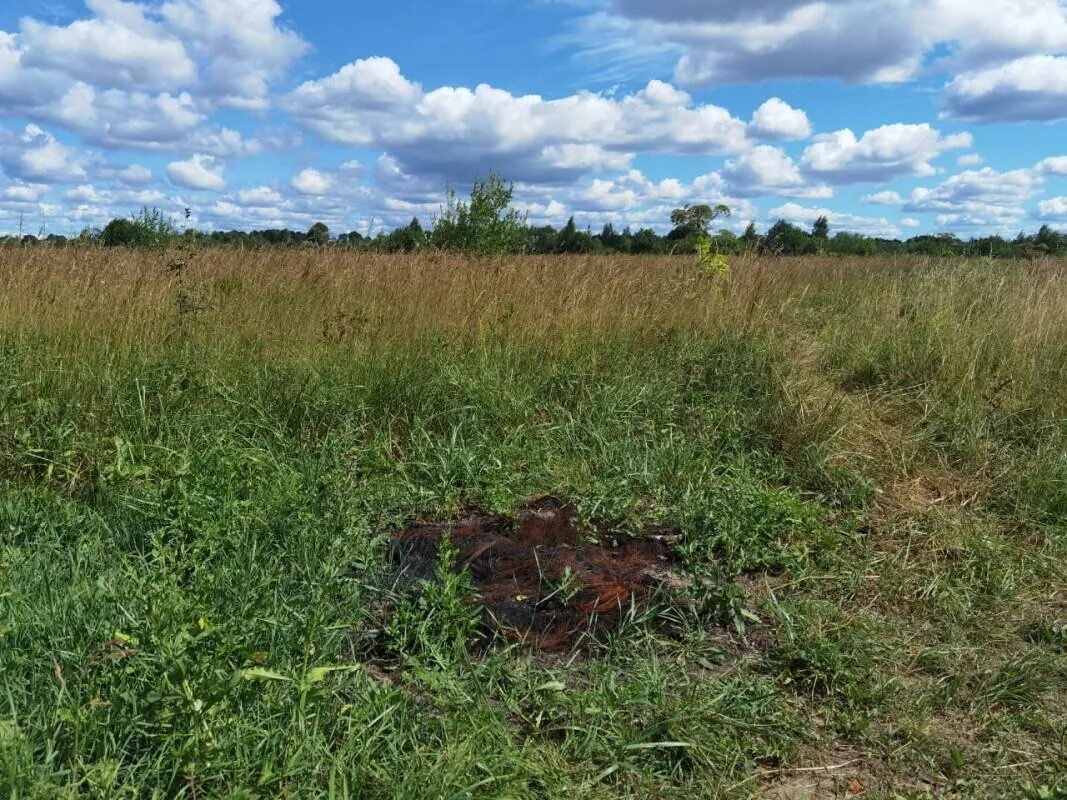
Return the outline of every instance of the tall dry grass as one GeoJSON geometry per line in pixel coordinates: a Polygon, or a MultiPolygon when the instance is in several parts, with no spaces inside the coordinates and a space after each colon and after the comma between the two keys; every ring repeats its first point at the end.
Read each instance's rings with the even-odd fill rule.
{"type": "Polygon", "coordinates": [[[939,263],[921,259],[737,259],[729,283],[701,277],[688,257],[539,257],[482,260],[435,253],[404,256],[320,252],[207,250],[191,254],[114,250],[0,249],[0,332],[7,336],[43,338],[77,351],[87,348],[115,353],[152,350],[180,336],[206,349],[243,354],[329,356],[347,348],[401,347],[428,334],[466,342],[492,337],[505,341],[547,344],[607,337],[659,337],[668,332],[707,335],[748,331],[779,339],[783,347],[814,343],[819,358],[848,385],[904,388],[936,384],[962,398],[984,397],[995,404],[1036,405],[1050,413],[1065,408],[1067,345],[1067,263],[939,263]],[[168,266],[179,256],[187,262],[181,280],[168,266]]]}
{"type": "MultiPolygon", "coordinates": [[[[311,343],[347,332],[377,339],[404,339],[424,333],[478,334],[490,331],[520,336],[556,336],[574,332],[612,333],[690,328],[717,329],[749,320],[755,310],[782,316],[774,304],[795,305],[797,294],[813,287],[829,288],[870,274],[865,262],[738,260],[730,284],[701,278],[687,257],[539,257],[481,260],[436,253],[412,256],[280,251],[218,250],[202,251],[187,259],[184,279],[193,308],[187,318],[204,337],[266,342],[311,343]]],[[[157,341],[171,334],[178,314],[178,280],[168,266],[180,254],[119,250],[45,248],[0,251],[0,323],[4,330],[105,337],[117,343],[157,341]]],[[[901,262],[890,269],[915,269],[920,262],[901,262]]]]}

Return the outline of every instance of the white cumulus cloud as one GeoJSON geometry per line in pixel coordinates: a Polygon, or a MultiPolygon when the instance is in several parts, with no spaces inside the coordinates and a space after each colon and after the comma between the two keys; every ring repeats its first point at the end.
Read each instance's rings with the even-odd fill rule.
{"type": "Polygon", "coordinates": [[[904,209],[909,212],[939,212],[938,220],[941,227],[964,227],[1001,228],[1018,224],[1026,216],[1025,203],[1035,195],[1041,180],[1039,175],[1029,169],[999,172],[988,167],[980,170],[971,170],[952,176],[934,188],[921,187],[914,190],[904,209]]]}
{"type": "Polygon", "coordinates": [[[292,181],[292,187],[302,194],[317,196],[325,195],[330,189],[333,183],[332,177],[315,169],[308,168],[297,174],[292,181]]]}
{"type": "Polygon", "coordinates": [[[802,206],[795,203],[789,203],[770,210],[770,218],[781,219],[800,226],[809,226],[821,217],[826,217],[830,224],[832,230],[889,238],[894,238],[900,235],[899,228],[886,218],[869,218],[838,212],[825,208],[814,208],[802,206]]]}
{"type": "Polygon", "coordinates": [[[1038,206],[1038,217],[1043,220],[1050,221],[1067,222],[1067,197],[1056,197],[1040,202],[1038,206]]]}
{"type": "Polygon", "coordinates": [[[40,182],[72,182],[84,179],[87,173],[86,168],[77,154],[70,148],[62,143],[51,133],[31,123],[18,136],[0,130],[0,163],[9,177],[40,182]]]}
{"type": "Polygon", "coordinates": [[[384,57],[356,61],[325,78],[304,83],[285,98],[282,105],[306,128],[337,144],[384,149],[410,172],[467,178],[499,169],[517,180],[563,181],[589,171],[626,167],[636,152],[707,155],[741,152],[748,146],[747,125],[719,106],[695,104],[688,94],[655,79],[641,90],[617,99],[585,91],[551,100],[537,95],[518,96],[485,84],[474,87],[443,87],[429,91],[404,77],[396,63],[384,57]]]}
{"type": "Polygon", "coordinates": [[[749,125],[749,131],[756,138],[785,141],[806,139],[812,135],[812,127],[807,115],[803,110],[794,108],[780,98],[775,97],[768,100],[760,106],[754,114],[749,125]]]}
{"type": "Polygon", "coordinates": [[[867,132],[859,139],[852,130],[846,129],[816,137],[815,142],[806,149],[802,158],[802,164],[808,172],[838,183],[873,182],[886,181],[905,176],[929,176],[936,173],[930,162],[949,151],[970,147],[973,141],[969,132],[944,136],[927,123],[886,125],[867,132]]]}
{"type": "Polygon", "coordinates": [[[953,79],[945,88],[944,109],[946,115],[962,119],[987,122],[1008,121],[1053,121],[1067,118],[1067,56],[1042,54],[1024,57],[989,68],[964,73],[953,79]]]}
{"type": "Polygon", "coordinates": [[[890,190],[885,190],[862,197],[862,202],[880,205],[899,205],[903,203],[904,199],[898,192],[890,190]]]}
{"type": "Polygon", "coordinates": [[[178,186],[197,190],[220,191],[225,188],[224,167],[215,157],[203,154],[196,154],[187,160],[171,162],[167,168],[167,173],[172,183],[178,186]]]}
{"type": "Polygon", "coordinates": [[[830,187],[823,185],[811,185],[793,160],[782,149],[768,145],[760,145],[734,159],[727,160],[723,172],[732,190],[740,196],[752,196],[776,194],[784,196],[829,198],[833,193],[830,187]]]}
{"type": "Polygon", "coordinates": [[[243,206],[249,206],[261,208],[268,208],[275,207],[283,202],[283,196],[275,190],[267,186],[260,186],[251,189],[239,191],[237,195],[238,202],[243,206]]]}

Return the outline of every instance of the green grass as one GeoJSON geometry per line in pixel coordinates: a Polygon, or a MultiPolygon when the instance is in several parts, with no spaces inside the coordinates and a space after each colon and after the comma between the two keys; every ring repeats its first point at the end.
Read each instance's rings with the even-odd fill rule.
{"type": "Polygon", "coordinates": [[[371,262],[319,255],[292,270],[245,255],[191,267],[192,291],[209,300],[177,330],[166,270],[148,257],[87,254],[77,273],[108,277],[98,296],[48,262],[2,265],[0,339],[0,796],[7,798],[447,798],[762,797],[823,765],[840,787],[856,776],[874,798],[1060,796],[1067,791],[1067,594],[1067,274],[1060,265],[740,263],[730,288],[693,279],[684,261],[551,261],[528,264],[371,262]],[[582,513],[635,531],[654,523],[679,527],[681,568],[695,580],[692,606],[666,600],[582,653],[551,656],[483,642],[460,575],[412,594],[397,584],[388,564],[387,528],[413,516],[445,516],[467,505],[506,513],[545,493],[573,499],[582,513]],[[439,282],[441,314],[417,304],[439,282]],[[528,282],[510,269],[542,272],[528,282]]]}

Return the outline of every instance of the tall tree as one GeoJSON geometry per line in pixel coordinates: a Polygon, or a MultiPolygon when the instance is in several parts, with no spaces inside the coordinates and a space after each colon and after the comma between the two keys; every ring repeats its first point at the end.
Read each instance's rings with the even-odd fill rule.
{"type": "Polygon", "coordinates": [[[670,219],[674,227],[667,238],[674,240],[684,240],[708,234],[712,223],[717,218],[731,216],[731,210],[727,205],[720,204],[713,207],[705,204],[688,205],[672,211],[670,219]]]}

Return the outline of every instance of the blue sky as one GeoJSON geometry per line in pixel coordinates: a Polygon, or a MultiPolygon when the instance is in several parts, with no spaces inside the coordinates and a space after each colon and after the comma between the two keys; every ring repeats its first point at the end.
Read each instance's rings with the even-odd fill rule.
{"type": "Polygon", "coordinates": [[[687,202],[727,203],[739,228],[754,220],[763,229],[781,217],[805,226],[824,213],[834,229],[897,237],[947,230],[965,236],[1067,226],[1067,1],[1053,0],[663,0],[469,0],[380,4],[316,0],[8,0],[0,9],[0,230],[70,234],[149,205],[178,216],[188,207],[199,229],[306,228],[321,219],[335,232],[380,230],[438,213],[446,184],[463,189],[475,177],[495,170],[516,183],[516,203],[536,223],[562,224],[573,214],[581,226],[626,225],[666,228],[670,210],[687,202]]]}

